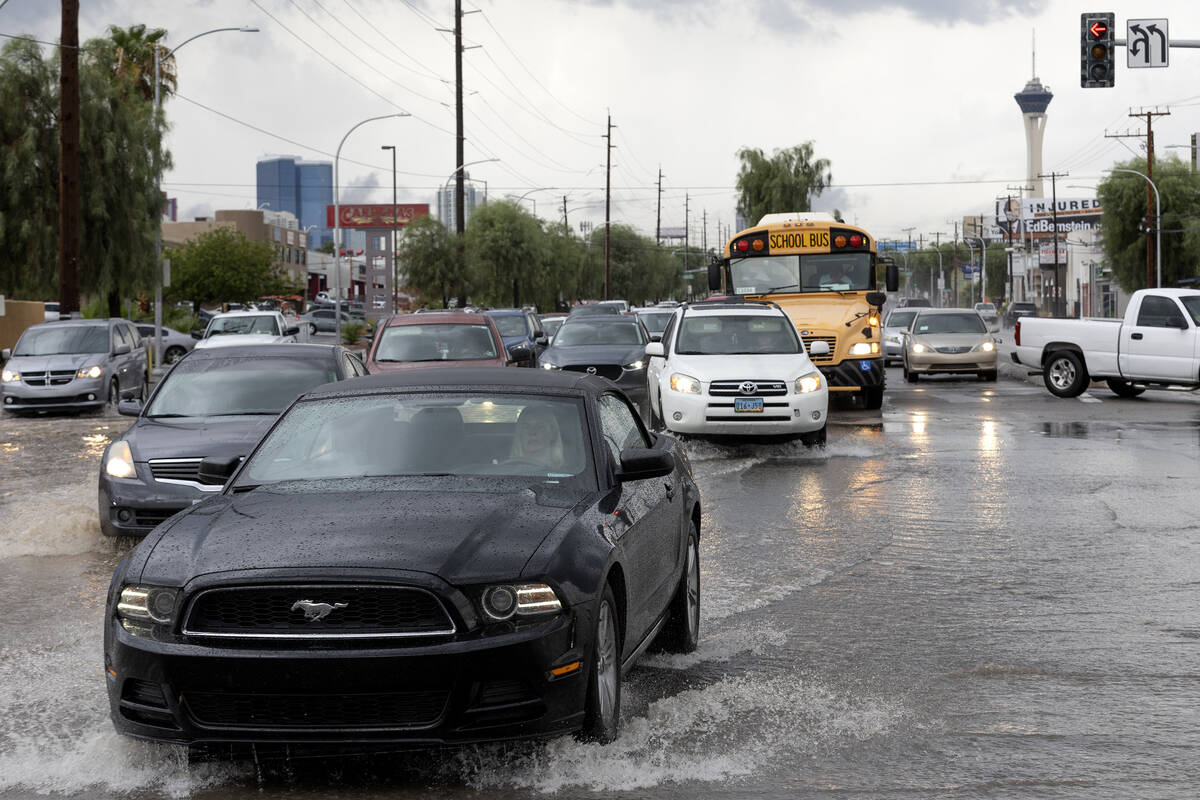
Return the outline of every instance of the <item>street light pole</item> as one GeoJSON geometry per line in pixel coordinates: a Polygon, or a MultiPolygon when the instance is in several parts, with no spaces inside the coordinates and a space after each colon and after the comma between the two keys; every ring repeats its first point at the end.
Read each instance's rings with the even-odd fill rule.
{"type": "Polygon", "coordinates": [[[335,153],[334,173],[335,207],[335,237],[334,241],[335,259],[336,292],[335,303],[335,329],[337,342],[341,343],[341,271],[340,267],[341,245],[339,168],[340,162],[340,152],[346,140],[356,129],[369,122],[377,120],[410,116],[409,112],[399,112],[368,118],[360,121],[350,128],[342,138],[335,153]]]}
{"type": "MultiPolygon", "coordinates": [[[[154,367],[158,369],[162,359],[162,316],[163,286],[162,243],[161,237],[162,213],[160,208],[156,213],[157,218],[154,225],[155,237],[155,333],[153,346],[154,356],[154,367]]],[[[170,57],[179,49],[195,39],[214,33],[231,31],[244,32],[259,32],[257,27],[243,26],[241,27],[223,27],[202,32],[187,39],[164,54],[160,45],[155,45],[154,56],[154,107],[156,119],[161,112],[160,71],[161,59],[170,57]]],[[[161,199],[161,168],[156,174],[156,202],[161,199]]]]}
{"type": "Polygon", "coordinates": [[[1156,230],[1156,288],[1161,288],[1162,283],[1161,266],[1161,202],[1158,189],[1154,181],[1150,179],[1147,175],[1135,170],[1120,168],[1114,168],[1101,171],[1112,172],[1120,172],[1134,174],[1139,176],[1146,180],[1155,193],[1156,220],[1155,224],[1156,230]]]}
{"type": "Polygon", "coordinates": [[[981,258],[982,262],[980,270],[981,280],[981,286],[980,303],[985,301],[983,294],[986,278],[986,243],[981,236],[969,236],[964,233],[963,240],[974,239],[980,243],[981,251],[981,258]]]}
{"type": "Polygon", "coordinates": [[[396,297],[398,289],[398,267],[396,261],[396,230],[398,222],[396,167],[396,147],[391,145],[380,146],[382,150],[390,150],[392,155],[393,199],[393,210],[392,225],[390,233],[390,247],[389,258],[392,268],[392,311],[393,315],[397,313],[396,297]]]}

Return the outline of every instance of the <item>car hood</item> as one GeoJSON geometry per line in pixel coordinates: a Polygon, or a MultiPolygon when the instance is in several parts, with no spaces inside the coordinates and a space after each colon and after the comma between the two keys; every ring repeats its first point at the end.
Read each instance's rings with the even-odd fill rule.
{"type": "Polygon", "coordinates": [[[31,356],[15,356],[6,364],[6,368],[15,371],[25,373],[43,373],[47,371],[55,371],[76,370],[82,367],[102,363],[108,358],[105,354],[88,354],[62,354],[31,356]]]}
{"type": "Polygon", "coordinates": [[[924,345],[937,348],[948,347],[973,347],[983,342],[992,340],[990,334],[980,333],[937,333],[931,334],[916,335],[911,338],[913,342],[918,342],[924,345]]]}
{"type": "Polygon", "coordinates": [[[268,334],[223,334],[198,341],[195,347],[198,349],[231,346],[271,344],[285,341],[285,337],[268,334]]]}
{"type": "Polygon", "coordinates": [[[817,370],[807,356],[800,354],[757,354],[747,355],[738,354],[734,355],[678,355],[672,358],[670,373],[681,372],[704,382],[716,380],[771,380],[790,381],[817,370]]]}
{"type": "Polygon", "coordinates": [[[135,462],[141,462],[161,458],[227,457],[248,455],[266,431],[277,420],[277,415],[256,415],[252,416],[224,416],[190,419],[176,419],[160,421],[142,417],[122,437],[131,445],[135,462]]]}
{"type": "Polygon", "coordinates": [[[294,484],[290,487],[262,487],[246,493],[211,498],[172,525],[154,546],[143,571],[143,579],[178,585],[200,575],[239,570],[287,570],[372,568],[413,571],[437,575],[454,585],[517,578],[539,545],[577,502],[542,502],[529,488],[510,492],[410,491],[396,490],[312,491],[306,485],[294,484]]]}
{"type": "Polygon", "coordinates": [[[545,351],[540,359],[542,363],[548,362],[560,366],[615,364],[623,365],[644,358],[645,344],[635,345],[616,345],[552,346],[545,351]]]}

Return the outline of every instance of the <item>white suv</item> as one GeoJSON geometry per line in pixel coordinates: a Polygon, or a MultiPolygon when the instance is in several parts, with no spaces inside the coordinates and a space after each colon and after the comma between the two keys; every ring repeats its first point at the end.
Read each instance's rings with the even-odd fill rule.
{"type": "MultiPolygon", "coordinates": [[[[677,308],[660,341],[646,347],[648,395],[652,424],[678,433],[724,435],[773,435],[796,436],[810,446],[825,444],[829,392],[824,377],[810,360],[790,318],[774,302],[708,301],[677,308]]],[[[819,341],[812,343],[813,354],[828,354],[828,344],[819,341]]]]}
{"type": "Polygon", "coordinates": [[[193,336],[201,340],[195,345],[196,349],[237,345],[251,345],[295,342],[300,329],[294,324],[290,324],[279,311],[233,311],[214,315],[202,335],[193,332],[193,336]]]}

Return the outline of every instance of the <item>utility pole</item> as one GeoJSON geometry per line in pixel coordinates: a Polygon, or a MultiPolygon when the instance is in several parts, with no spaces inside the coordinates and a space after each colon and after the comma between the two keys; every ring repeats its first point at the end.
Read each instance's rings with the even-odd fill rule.
{"type": "Polygon", "coordinates": [[[658,171],[657,192],[656,230],[656,244],[661,246],[661,214],[662,192],[662,182],[663,174],[660,166],[658,171]]]}
{"type": "MultiPolygon", "coordinates": [[[[1025,248],[1025,225],[1023,219],[1024,210],[1023,205],[1024,193],[1031,188],[1026,186],[1006,186],[1008,192],[1016,191],[1018,195],[1018,207],[1017,222],[1021,227],[1020,242],[1021,240],[1025,269],[1028,270],[1028,260],[1025,248]]],[[[1010,302],[1016,301],[1015,280],[1012,271],[1012,261],[1010,253],[1009,268],[1009,278],[1010,302]]],[[[1021,297],[1026,298],[1025,287],[1025,278],[1023,277],[1021,297]]],[[[1010,232],[1010,247],[1013,238],[1010,232]]],[[[1011,193],[1007,198],[1011,203],[1011,193]]],[[[1013,224],[1010,220],[1010,231],[1011,231],[1013,224]]]]}
{"type": "MultiPolygon", "coordinates": [[[[939,282],[944,278],[942,256],[940,249],[940,237],[943,232],[933,232],[930,234],[935,236],[935,250],[938,257],[938,278],[939,282]]],[[[931,269],[931,298],[937,296],[936,306],[940,307],[942,306],[940,293],[935,293],[933,274],[931,269]]]]}
{"type": "Polygon", "coordinates": [[[461,0],[455,0],[455,25],[454,29],[455,47],[456,103],[456,158],[455,219],[455,231],[460,236],[465,232],[465,220],[464,171],[464,128],[462,62],[463,47],[462,40],[462,22],[463,14],[461,0]]]}
{"type": "Polygon", "coordinates": [[[905,281],[905,294],[908,295],[911,293],[911,283],[912,271],[909,265],[909,256],[911,255],[912,233],[916,226],[902,229],[908,236],[908,248],[905,259],[906,272],[905,281]]]}
{"type": "MultiPolygon", "coordinates": [[[[1152,126],[1153,117],[1170,115],[1171,111],[1160,111],[1157,107],[1152,111],[1144,109],[1137,112],[1130,111],[1129,117],[1145,117],[1146,127],[1145,136],[1146,140],[1147,162],[1146,176],[1148,181],[1147,188],[1147,208],[1145,228],[1147,233],[1146,244],[1146,287],[1155,286],[1154,273],[1154,230],[1152,205],[1155,201],[1151,186],[1153,179],[1154,142],[1152,126]]],[[[1123,133],[1110,134],[1105,131],[1105,138],[1141,138],[1143,133],[1127,131],[1123,133]]]]}
{"type": "MultiPolygon", "coordinates": [[[[1052,214],[1053,236],[1054,268],[1054,310],[1055,316],[1065,316],[1065,291],[1063,285],[1065,275],[1060,272],[1058,249],[1058,230],[1056,191],[1056,177],[1067,177],[1069,173],[1052,172],[1048,175],[1039,175],[1040,179],[1049,177],[1052,181],[1052,214]]],[[[1063,268],[1065,273],[1065,264],[1063,268]]]]}
{"type": "MultiPolygon", "coordinates": [[[[78,32],[79,0],[61,0],[60,76],[59,179],[59,305],[60,313],[80,311],[80,284],[79,269],[81,246],[80,113],[79,44],[78,32]]],[[[154,226],[161,226],[160,196],[156,193],[154,226]]]]}
{"type": "Polygon", "coordinates": [[[567,204],[567,196],[564,195],[562,199],[563,203],[562,207],[563,209],[564,224],[564,228],[569,232],[569,226],[567,204]]]}
{"type": "Polygon", "coordinates": [[[689,195],[685,193],[685,224],[684,271],[686,275],[689,264],[688,258],[689,254],[689,195]]]}
{"type": "Polygon", "coordinates": [[[611,114],[608,114],[607,120],[606,145],[606,170],[604,256],[605,265],[604,286],[604,300],[610,299],[610,221],[611,197],[611,152],[614,146],[612,142],[612,129],[611,114]]]}
{"type": "Polygon", "coordinates": [[[705,208],[702,213],[702,250],[707,254],[707,213],[705,208]]]}
{"type": "Polygon", "coordinates": [[[952,287],[951,308],[956,307],[958,302],[958,274],[959,270],[957,246],[957,242],[959,234],[958,221],[954,221],[954,233],[951,283],[952,287]]]}

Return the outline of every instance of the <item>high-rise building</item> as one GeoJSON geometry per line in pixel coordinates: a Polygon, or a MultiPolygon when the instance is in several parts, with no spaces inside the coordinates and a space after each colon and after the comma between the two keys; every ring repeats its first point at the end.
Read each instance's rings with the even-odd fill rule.
{"type": "MultiPolygon", "coordinates": [[[[451,233],[456,231],[455,202],[456,180],[452,180],[437,191],[437,216],[451,233]]],[[[477,203],[477,191],[475,186],[469,182],[469,176],[464,172],[464,227],[469,221],[473,210],[477,203]]]]}
{"type": "Polygon", "coordinates": [[[1033,75],[1022,91],[1013,96],[1022,112],[1026,137],[1027,151],[1027,171],[1026,186],[1031,187],[1029,197],[1044,197],[1043,180],[1038,176],[1043,174],[1042,157],[1044,131],[1047,118],[1046,110],[1053,96],[1048,86],[1043,86],[1036,74],[1036,51],[1034,51],[1033,66],[1033,75]]]}
{"type": "Polygon", "coordinates": [[[327,228],[326,206],[333,204],[332,162],[305,161],[293,156],[278,156],[259,160],[257,164],[257,204],[260,208],[291,213],[297,217],[301,231],[315,225],[309,238],[314,248],[332,240],[332,231],[327,228]]]}

